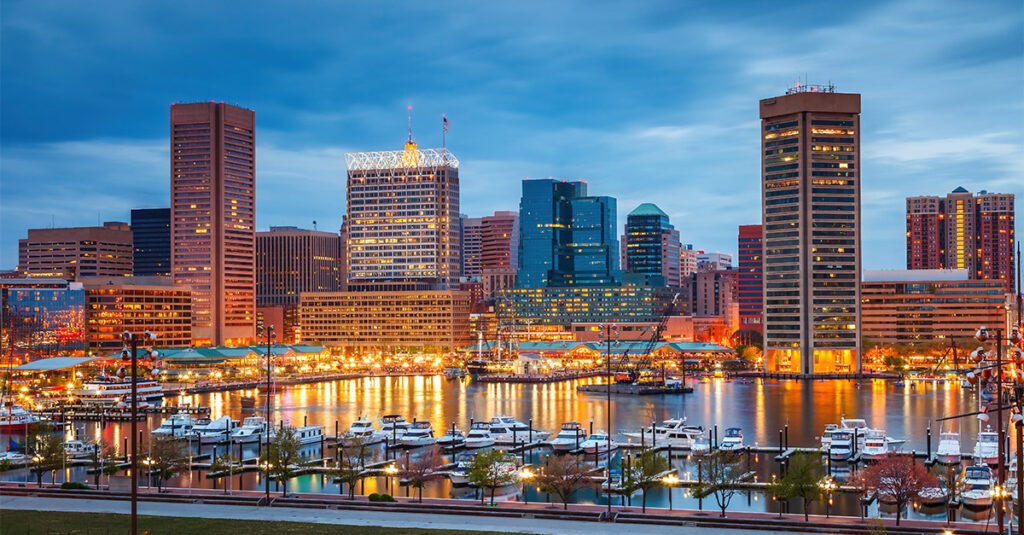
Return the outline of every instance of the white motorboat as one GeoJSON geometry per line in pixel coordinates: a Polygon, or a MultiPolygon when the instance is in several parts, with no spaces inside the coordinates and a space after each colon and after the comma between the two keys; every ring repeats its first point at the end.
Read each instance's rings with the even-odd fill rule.
{"type": "Polygon", "coordinates": [[[67,457],[71,459],[82,459],[89,458],[99,450],[98,445],[93,443],[86,443],[80,440],[72,440],[64,443],[64,452],[67,457]]]}
{"type": "Polygon", "coordinates": [[[4,407],[0,408],[0,433],[10,433],[20,431],[24,432],[28,427],[41,422],[41,418],[22,408],[16,405],[11,404],[4,407]]]}
{"type": "Polygon", "coordinates": [[[733,451],[742,449],[744,446],[744,441],[741,428],[735,427],[725,429],[725,434],[719,446],[719,449],[733,451]]]}
{"type": "Polygon", "coordinates": [[[354,421],[343,436],[343,440],[361,439],[365,442],[371,442],[378,438],[379,435],[372,421],[364,416],[354,421]]]}
{"type": "Polygon", "coordinates": [[[560,431],[556,437],[550,441],[550,445],[555,452],[566,452],[578,449],[580,444],[587,438],[587,433],[578,422],[573,421],[563,424],[560,431]]]}
{"type": "Polygon", "coordinates": [[[690,447],[690,451],[694,453],[703,453],[707,452],[711,450],[711,445],[709,439],[705,435],[701,434],[695,437],[690,447]]]}
{"type": "Polygon", "coordinates": [[[990,465],[996,465],[999,459],[998,450],[999,446],[998,441],[999,440],[998,433],[992,430],[990,425],[983,431],[979,431],[973,454],[974,460],[978,463],[982,463],[990,465]]]}
{"type": "Polygon", "coordinates": [[[193,425],[193,436],[202,444],[216,444],[229,442],[231,436],[231,432],[238,426],[238,422],[227,416],[223,416],[204,425],[193,425]]]}
{"type": "MultiPolygon", "coordinates": [[[[502,415],[493,417],[490,421],[490,433],[497,443],[522,443],[530,441],[531,433],[529,425],[514,419],[513,417],[502,415]]],[[[537,430],[532,430],[532,436],[533,440],[543,439],[547,437],[549,433],[537,430]]]]}
{"type": "Polygon", "coordinates": [[[473,464],[476,454],[475,452],[459,454],[456,458],[455,465],[449,473],[449,478],[453,486],[462,486],[468,484],[468,474],[473,464]]]}
{"type": "Polygon", "coordinates": [[[465,445],[467,449],[483,448],[492,446],[496,443],[490,433],[490,423],[478,422],[473,424],[465,440],[465,445]]]}
{"type": "Polygon", "coordinates": [[[950,465],[957,465],[961,463],[961,445],[960,434],[957,432],[941,432],[936,457],[938,463],[950,465]]]}
{"type": "MultiPolygon", "coordinates": [[[[73,390],[72,394],[83,404],[101,405],[111,405],[131,398],[131,377],[110,376],[102,374],[95,378],[84,382],[81,387],[73,390]]],[[[159,399],[163,397],[162,388],[156,380],[138,378],[135,383],[139,401],[146,400],[159,399]]]]}
{"type": "MultiPolygon", "coordinates": [[[[654,425],[654,437],[656,443],[661,442],[661,439],[667,436],[670,432],[683,429],[700,429],[702,433],[702,428],[691,426],[686,426],[686,417],[671,418],[660,423],[654,425]]],[[[625,436],[631,439],[642,439],[649,442],[651,435],[651,428],[646,428],[641,431],[621,433],[625,436]]]]}
{"type": "Polygon", "coordinates": [[[974,508],[987,508],[991,506],[993,501],[993,480],[991,468],[985,464],[979,464],[977,465],[965,467],[961,478],[961,483],[963,490],[960,495],[963,505],[974,508]]]}
{"type": "Polygon", "coordinates": [[[411,424],[403,417],[399,415],[385,415],[379,419],[381,425],[380,432],[380,437],[391,442],[397,442],[405,433],[411,424]]]}
{"type": "Polygon", "coordinates": [[[262,441],[267,431],[267,421],[261,416],[251,416],[243,419],[242,424],[234,429],[231,433],[231,441],[234,443],[253,443],[262,441]]]}
{"type": "Polygon", "coordinates": [[[866,460],[877,460],[883,457],[889,453],[889,444],[886,438],[885,431],[876,429],[867,429],[864,439],[863,446],[860,450],[861,457],[866,460]]]}
{"type": "Polygon", "coordinates": [[[436,442],[440,447],[447,449],[464,447],[466,443],[466,437],[460,429],[456,427],[449,429],[446,433],[437,439],[436,442]]]}
{"type": "Polygon", "coordinates": [[[580,449],[588,454],[602,453],[605,454],[611,451],[615,451],[620,446],[614,441],[612,441],[607,433],[603,431],[596,431],[580,443],[580,449]]]}
{"type": "Polygon", "coordinates": [[[840,428],[838,424],[831,423],[826,425],[820,439],[821,441],[821,449],[824,451],[828,451],[830,447],[833,433],[840,430],[840,428]]]}
{"type": "Polygon", "coordinates": [[[656,439],[653,445],[666,445],[683,450],[687,450],[694,451],[696,443],[704,438],[703,428],[685,426],[670,431],[656,439]]]}
{"type": "Polygon", "coordinates": [[[152,431],[152,435],[157,436],[166,436],[178,438],[183,438],[191,435],[196,422],[190,414],[182,412],[178,412],[165,419],[158,428],[152,431]]]}
{"type": "Polygon", "coordinates": [[[0,454],[0,462],[6,461],[11,463],[13,466],[27,465],[30,459],[27,455],[20,453],[12,451],[7,451],[0,454]]]}
{"type": "Polygon", "coordinates": [[[842,429],[832,433],[829,449],[829,456],[832,461],[846,461],[850,459],[853,454],[852,450],[854,437],[853,432],[848,430],[842,429]]]}
{"type": "Polygon", "coordinates": [[[428,421],[417,421],[411,425],[399,439],[399,443],[403,446],[410,447],[420,447],[432,445],[436,442],[431,425],[428,421]]]}
{"type": "Polygon", "coordinates": [[[867,432],[870,428],[865,419],[841,417],[840,426],[842,430],[851,432],[856,440],[857,452],[862,449],[867,432]]]}
{"type": "Polygon", "coordinates": [[[324,439],[323,426],[315,425],[308,425],[295,428],[295,434],[301,444],[310,444],[320,442],[324,439]]]}

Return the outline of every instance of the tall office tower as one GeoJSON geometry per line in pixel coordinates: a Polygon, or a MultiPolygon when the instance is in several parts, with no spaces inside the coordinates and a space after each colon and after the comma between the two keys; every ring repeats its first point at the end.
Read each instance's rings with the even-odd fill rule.
{"type": "Polygon", "coordinates": [[[410,135],[404,150],[347,154],[347,205],[346,222],[348,235],[347,260],[349,290],[378,291],[442,290],[457,287],[461,269],[458,159],[451,152],[443,149],[419,149],[410,135]]]}
{"type": "Polygon", "coordinates": [[[717,270],[699,271],[692,277],[691,294],[690,299],[694,316],[719,316],[723,317],[727,329],[727,336],[738,330],[740,325],[738,302],[738,271],[730,270],[717,270]]]}
{"type": "Polygon", "coordinates": [[[762,225],[740,225],[738,236],[738,300],[740,324],[740,330],[752,330],[763,333],[763,248],[762,225]]]}
{"type": "Polygon", "coordinates": [[[348,291],[348,274],[347,270],[348,260],[348,228],[346,216],[343,215],[341,225],[339,231],[339,245],[340,249],[339,262],[339,289],[342,291],[348,291]]]}
{"type": "Polygon", "coordinates": [[[782,96],[761,100],[762,140],[762,221],[764,232],[766,367],[771,371],[811,374],[832,373],[857,373],[861,372],[860,321],[861,248],[860,239],[860,95],[836,93],[832,86],[797,86],[782,96]]]}
{"type": "Polygon", "coordinates": [[[138,276],[170,276],[171,268],[171,232],[170,228],[171,212],[170,208],[155,208],[153,209],[132,209],[131,214],[131,225],[133,241],[133,275],[138,276]]]}
{"type": "Polygon", "coordinates": [[[331,232],[300,229],[296,227],[271,227],[269,232],[256,232],[256,257],[257,271],[256,300],[257,306],[280,305],[297,307],[301,292],[339,292],[340,262],[341,255],[339,235],[331,232]]]}
{"type": "Polygon", "coordinates": [[[698,251],[696,259],[697,267],[697,271],[703,271],[726,270],[732,268],[732,255],[726,253],[698,251]]]}
{"type": "Polygon", "coordinates": [[[971,279],[1002,280],[1008,292],[1013,292],[1015,287],[1013,246],[1014,242],[1015,198],[1013,194],[1001,194],[982,191],[974,195],[962,187],[958,187],[944,198],[933,196],[908,197],[906,218],[907,226],[907,269],[967,269],[971,279]]]}
{"type": "Polygon", "coordinates": [[[692,244],[682,244],[680,248],[680,276],[681,280],[686,280],[692,275],[697,272],[697,257],[700,251],[694,249],[692,244]]]}
{"type": "Polygon", "coordinates": [[[462,276],[469,278],[478,278],[481,274],[482,230],[482,218],[471,218],[464,215],[460,215],[462,235],[461,239],[462,247],[461,257],[462,261],[462,276]]]}
{"type": "Polygon", "coordinates": [[[96,276],[131,276],[133,267],[132,232],[128,224],[121,222],[106,222],[101,226],[40,229],[29,229],[26,238],[19,241],[19,270],[31,277],[49,277],[76,280],[81,277],[96,276]]]}
{"type": "Polygon", "coordinates": [[[192,314],[194,339],[198,345],[234,345],[247,343],[255,337],[255,119],[254,111],[221,103],[172,104],[171,111],[171,226],[172,274],[175,284],[191,287],[193,294],[192,314]]]}
{"type": "Polygon", "coordinates": [[[505,289],[514,287],[516,271],[518,265],[519,219],[517,212],[507,211],[497,211],[493,215],[482,217],[481,236],[481,279],[485,296],[490,299],[498,292],[505,289]]]}
{"type": "Polygon", "coordinates": [[[648,285],[680,287],[680,249],[679,232],[670,224],[668,215],[654,204],[644,202],[628,214],[622,244],[624,263],[622,267],[624,272],[641,276],[648,285]]]}

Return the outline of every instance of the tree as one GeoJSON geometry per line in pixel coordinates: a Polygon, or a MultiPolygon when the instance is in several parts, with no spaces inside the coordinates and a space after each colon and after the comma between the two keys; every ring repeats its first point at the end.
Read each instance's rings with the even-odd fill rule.
{"type": "MultiPolygon", "coordinates": [[[[231,453],[227,452],[217,456],[211,463],[207,478],[211,478],[211,474],[217,473],[230,472],[238,464],[238,460],[231,453]]],[[[230,477],[224,478],[224,493],[227,495],[230,483],[230,477]]]]}
{"type": "Polygon", "coordinates": [[[418,501],[422,503],[422,496],[423,486],[429,481],[435,479],[440,475],[437,471],[441,464],[441,460],[437,455],[435,449],[432,448],[422,455],[416,458],[407,458],[400,467],[399,478],[405,479],[407,485],[418,490],[418,501]]]}
{"type": "Polygon", "coordinates": [[[563,504],[564,509],[568,509],[568,503],[576,492],[582,489],[594,487],[595,483],[590,476],[587,467],[581,464],[577,456],[551,456],[537,477],[536,481],[539,488],[545,492],[556,495],[563,504]]]}
{"type": "Polygon", "coordinates": [[[717,504],[721,511],[721,517],[725,517],[727,508],[738,489],[738,484],[747,476],[739,454],[733,451],[715,450],[698,456],[698,478],[699,482],[693,489],[693,496],[700,498],[713,495],[717,504]]]}
{"type": "Polygon", "coordinates": [[[772,482],[770,486],[774,485],[770,491],[776,497],[786,500],[798,498],[802,501],[805,517],[805,521],[809,521],[809,508],[811,503],[821,498],[821,480],[823,470],[820,455],[803,451],[792,456],[789,461],[784,476],[772,482]]]}
{"type": "MultiPolygon", "coordinates": [[[[495,492],[497,488],[513,484],[517,479],[514,462],[507,459],[504,451],[498,450],[492,450],[478,453],[474,458],[471,466],[467,474],[467,478],[470,484],[485,490],[490,490],[490,504],[494,505],[495,492]]],[[[481,499],[482,504],[484,498],[482,494],[481,499]]]]}
{"type": "Polygon", "coordinates": [[[185,444],[171,436],[161,435],[152,438],[149,467],[151,474],[156,476],[158,492],[162,492],[163,483],[175,475],[189,469],[188,453],[185,444]]]}
{"type": "Polygon", "coordinates": [[[906,361],[903,357],[894,355],[884,356],[883,365],[887,368],[893,371],[897,371],[902,372],[906,365],[906,361]]]}
{"type": "Polygon", "coordinates": [[[100,476],[105,475],[109,477],[117,473],[119,469],[116,459],[116,449],[101,439],[96,444],[96,448],[91,452],[89,457],[90,463],[94,471],[94,485],[98,490],[100,487],[100,476]]]}
{"type": "Polygon", "coordinates": [[[367,457],[366,440],[360,437],[346,439],[345,443],[339,446],[337,457],[331,470],[332,476],[339,480],[339,495],[344,491],[344,485],[348,485],[350,499],[354,498],[356,484],[365,476],[365,461],[367,457]]]}
{"type": "Polygon", "coordinates": [[[919,497],[921,490],[938,485],[937,478],[911,456],[889,453],[883,457],[875,464],[862,471],[859,478],[862,485],[877,492],[880,500],[886,499],[895,503],[897,511],[896,524],[900,524],[902,510],[910,501],[919,497]]]}
{"type": "Polygon", "coordinates": [[[293,466],[299,455],[301,443],[293,427],[282,427],[270,441],[267,453],[261,461],[269,463],[272,477],[283,485],[283,496],[287,497],[287,482],[294,474],[293,466]]]}
{"type": "Polygon", "coordinates": [[[47,471],[51,472],[51,484],[55,484],[55,472],[63,463],[65,454],[64,450],[63,439],[60,435],[50,434],[37,436],[34,450],[34,454],[32,458],[32,470],[36,473],[38,486],[41,486],[42,474],[47,471]]]}
{"type": "Polygon", "coordinates": [[[644,448],[639,451],[635,457],[630,458],[622,471],[622,481],[621,486],[623,491],[631,502],[631,494],[637,490],[642,491],[642,511],[646,513],[646,501],[648,490],[661,485],[661,478],[669,468],[669,461],[652,448],[644,448]]]}
{"type": "Polygon", "coordinates": [[[779,507],[778,512],[779,518],[782,518],[783,512],[783,505],[789,492],[788,482],[787,482],[782,478],[778,478],[773,473],[772,480],[767,483],[765,487],[765,494],[778,502],[779,507]]]}

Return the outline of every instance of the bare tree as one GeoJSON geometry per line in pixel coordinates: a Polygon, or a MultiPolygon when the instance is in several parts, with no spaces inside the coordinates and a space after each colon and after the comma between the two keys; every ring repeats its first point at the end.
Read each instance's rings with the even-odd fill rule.
{"type": "Polygon", "coordinates": [[[883,457],[875,464],[862,471],[858,479],[864,487],[875,490],[878,494],[880,500],[888,500],[896,504],[896,525],[900,524],[902,509],[912,500],[918,498],[922,490],[936,486],[938,482],[937,478],[911,456],[889,453],[883,457]]]}
{"type": "Polygon", "coordinates": [[[661,478],[669,468],[669,461],[652,448],[644,448],[634,457],[627,459],[622,471],[622,481],[621,486],[624,493],[628,498],[631,505],[631,494],[637,490],[642,491],[642,511],[646,513],[646,502],[648,491],[661,485],[661,478]]]}
{"type": "Polygon", "coordinates": [[[538,475],[536,481],[539,488],[545,492],[556,495],[563,504],[564,509],[568,509],[568,503],[576,492],[582,489],[595,487],[595,483],[590,476],[588,470],[585,465],[581,464],[577,456],[553,456],[549,457],[546,464],[538,475]]]}
{"type": "Polygon", "coordinates": [[[164,482],[175,475],[189,469],[186,447],[182,442],[171,436],[160,435],[152,438],[149,468],[156,477],[158,492],[162,492],[162,487],[164,482]]]}
{"type": "Polygon", "coordinates": [[[735,452],[722,450],[716,450],[698,456],[698,478],[699,482],[693,489],[693,496],[700,498],[713,495],[718,506],[721,511],[721,517],[725,517],[728,506],[739,489],[739,483],[745,478],[746,474],[739,454],[735,452]]]}
{"type": "Polygon", "coordinates": [[[349,499],[354,499],[356,484],[365,477],[365,469],[364,465],[367,458],[366,440],[360,437],[346,439],[344,444],[339,445],[337,457],[331,470],[332,475],[339,480],[339,494],[344,493],[344,486],[348,485],[349,499]]]}
{"type": "Polygon", "coordinates": [[[438,468],[442,463],[436,452],[432,447],[430,450],[415,458],[408,458],[402,464],[399,469],[399,477],[406,480],[406,485],[418,489],[418,501],[422,503],[423,487],[428,482],[439,477],[438,468]]]}

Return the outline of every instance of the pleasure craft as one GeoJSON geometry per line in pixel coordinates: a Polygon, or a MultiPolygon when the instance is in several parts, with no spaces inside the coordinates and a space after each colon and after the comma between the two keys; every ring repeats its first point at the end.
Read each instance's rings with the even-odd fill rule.
{"type": "Polygon", "coordinates": [[[603,431],[597,431],[592,434],[585,440],[580,443],[580,449],[587,454],[606,453],[618,449],[619,445],[614,441],[610,441],[608,434],[603,431]]]}
{"type": "Polygon", "coordinates": [[[462,486],[468,484],[468,474],[474,462],[476,454],[475,452],[459,454],[456,458],[455,465],[449,473],[450,480],[453,486],[462,486]]]}
{"type": "Polygon", "coordinates": [[[295,428],[295,434],[301,444],[311,444],[320,442],[324,439],[323,426],[315,425],[308,425],[295,428]]]}
{"type": "Polygon", "coordinates": [[[195,438],[199,440],[200,444],[214,444],[225,443],[230,440],[231,432],[238,426],[238,422],[227,416],[223,416],[204,425],[193,425],[193,433],[195,438]]]}
{"type": "Polygon", "coordinates": [[[984,463],[990,465],[994,465],[998,463],[998,433],[992,430],[990,426],[986,426],[985,431],[979,431],[973,454],[974,460],[978,463],[984,463]]]}
{"type": "MultiPolygon", "coordinates": [[[[528,442],[531,437],[530,426],[509,416],[500,415],[493,417],[490,421],[490,433],[497,443],[521,443],[528,442]]],[[[543,439],[547,437],[549,433],[535,429],[531,432],[533,440],[543,439]]]]}
{"type": "Polygon", "coordinates": [[[436,442],[440,447],[448,449],[462,447],[466,445],[466,437],[458,427],[451,428],[442,436],[437,439],[436,442]]]}
{"type": "Polygon", "coordinates": [[[251,443],[260,442],[266,434],[267,430],[267,421],[261,416],[251,416],[245,418],[240,426],[236,427],[231,433],[231,442],[236,443],[251,443]]]}
{"type": "Polygon", "coordinates": [[[495,441],[490,433],[490,424],[482,422],[478,422],[473,424],[465,440],[465,445],[467,449],[472,449],[488,447],[495,445],[495,441]]]}
{"type": "Polygon", "coordinates": [[[684,450],[696,451],[696,443],[704,438],[704,434],[701,428],[697,427],[683,427],[671,431],[662,437],[657,438],[653,445],[666,445],[684,450]]]}
{"type": "Polygon", "coordinates": [[[550,445],[555,452],[566,452],[578,449],[579,445],[587,438],[587,433],[578,422],[573,422],[563,423],[560,431],[556,437],[550,441],[550,445]]]}
{"type": "Polygon", "coordinates": [[[192,432],[195,422],[191,415],[183,412],[179,412],[165,419],[159,427],[151,432],[153,436],[166,436],[178,438],[188,437],[192,432]]]}
{"type": "Polygon", "coordinates": [[[961,447],[960,434],[957,432],[941,432],[936,457],[938,463],[950,465],[958,465],[961,461],[961,447]]]}
{"type": "MultiPolygon", "coordinates": [[[[661,442],[661,439],[666,436],[672,431],[683,429],[698,429],[702,431],[702,428],[691,426],[687,426],[685,417],[679,418],[671,418],[660,423],[654,425],[654,432],[655,442],[661,442]]],[[[623,433],[623,436],[633,439],[641,439],[648,440],[651,436],[651,430],[647,428],[642,431],[630,432],[623,433]]]]}
{"type": "MultiPolygon", "coordinates": [[[[93,379],[83,382],[81,387],[72,391],[72,394],[84,404],[99,405],[112,405],[121,401],[131,399],[132,382],[130,377],[124,378],[117,376],[110,376],[103,374],[93,379]]],[[[139,401],[163,398],[162,388],[156,380],[138,378],[135,383],[139,401]]]]}
{"type": "Polygon", "coordinates": [[[831,443],[828,450],[830,459],[834,461],[846,461],[850,459],[853,454],[852,450],[854,437],[852,431],[846,430],[839,430],[832,433],[831,443]]]}
{"type": "Polygon", "coordinates": [[[993,480],[991,468],[984,464],[978,464],[978,465],[965,467],[960,480],[964,490],[961,494],[961,500],[965,506],[977,508],[987,508],[991,506],[993,501],[993,480]]]}
{"type": "Polygon", "coordinates": [[[885,430],[868,429],[865,435],[862,448],[860,450],[862,458],[866,460],[877,460],[883,457],[889,453],[889,444],[886,438],[885,430]]]}
{"type": "Polygon", "coordinates": [[[432,445],[436,442],[430,422],[425,421],[419,421],[412,424],[405,432],[399,440],[400,445],[408,447],[420,447],[432,445]]]}
{"type": "Polygon", "coordinates": [[[0,408],[0,433],[8,434],[19,431],[24,431],[27,427],[42,422],[41,418],[20,407],[13,405],[0,408]]]}
{"type": "Polygon", "coordinates": [[[742,449],[744,447],[744,443],[742,429],[734,427],[725,429],[725,435],[719,447],[720,449],[733,451],[742,449]]]}
{"type": "Polygon", "coordinates": [[[345,440],[360,439],[367,442],[373,441],[380,437],[371,420],[365,417],[361,417],[352,423],[342,438],[345,440]]]}
{"type": "Polygon", "coordinates": [[[72,440],[64,443],[64,452],[67,457],[71,459],[81,459],[88,458],[99,450],[98,444],[88,443],[78,440],[72,440]]]}
{"type": "Polygon", "coordinates": [[[839,425],[831,423],[826,425],[820,439],[821,441],[821,449],[824,451],[828,451],[831,444],[832,437],[833,433],[840,430],[839,425]]]}
{"type": "Polygon", "coordinates": [[[711,448],[710,440],[703,434],[699,434],[694,438],[689,450],[693,453],[702,453],[709,452],[711,448]]]}
{"type": "Polygon", "coordinates": [[[411,424],[405,420],[405,418],[399,415],[385,415],[379,419],[381,425],[380,436],[388,441],[397,442],[405,433],[411,424]]]}
{"type": "Polygon", "coordinates": [[[918,502],[925,507],[931,507],[943,505],[949,501],[950,495],[949,490],[939,484],[939,486],[923,488],[918,494],[918,502]]]}
{"type": "Polygon", "coordinates": [[[840,422],[840,426],[842,430],[851,432],[857,441],[857,447],[858,451],[862,448],[866,434],[870,428],[867,423],[866,420],[857,418],[847,418],[843,417],[840,422]]]}
{"type": "Polygon", "coordinates": [[[27,455],[20,453],[12,451],[8,451],[6,452],[0,453],[0,462],[6,461],[16,466],[29,464],[28,463],[30,459],[27,455]]]}

